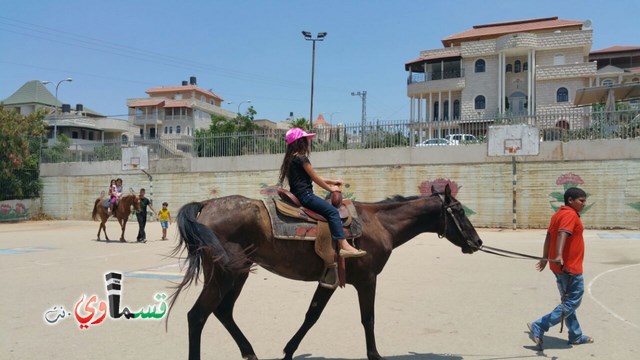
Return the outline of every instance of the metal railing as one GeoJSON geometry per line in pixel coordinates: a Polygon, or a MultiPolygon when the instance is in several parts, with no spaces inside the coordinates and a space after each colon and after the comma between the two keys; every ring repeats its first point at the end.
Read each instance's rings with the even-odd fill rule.
{"type": "MultiPolygon", "coordinates": [[[[367,149],[414,146],[424,140],[432,138],[445,138],[453,134],[473,134],[474,141],[462,141],[456,144],[477,143],[487,142],[488,126],[524,124],[533,125],[539,129],[541,141],[566,141],[591,139],[640,138],[640,110],[636,109],[606,112],[592,112],[588,107],[569,111],[548,111],[529,116],[523,115],[505,115],[490,117],[469,117],[459,120],[399,121],[378,121],[362,124],[348,124],[314,129],[313,151],[325,151],[355,149],[367,149]]],[[[42,151],[42,162],[100,161],[121,159],[121,146],[136,145],[149,146],[149,160],[179,158],[236,156],[284,153],[286,148],[284,137],[286,130],[265,130],[245,133],[236,133],[202,136],[175,136],[150,139],[135,138],[127,144],[117,141],[97,141],[88,146],[86,142],[75,144],[73,140],[65,151],[50,152],[51,144],[42,151]]]]}
{"type": "Polygon", "coordinates": [[[408,78],[407,84],[437,80],[457,78],[461,78],[464,77],[464,69],[454,69],[456,70],[439,71],[435,71],[423,73],[412,73],[408,78]]]}

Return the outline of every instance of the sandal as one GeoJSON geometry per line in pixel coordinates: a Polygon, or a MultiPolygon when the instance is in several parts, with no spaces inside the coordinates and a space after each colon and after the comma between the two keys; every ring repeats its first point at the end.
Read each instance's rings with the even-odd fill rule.
{"type": "Polygon", "coordinates": [[[532,328],[532,324],[530,323],[525,324],[527,325],[529,332],[529,338],[537,345],[539,349],[543,349],[542,348],[543,341],[541,337],[535,334],[532,328]]]}
{"type": "Polygon", "coordinates": [[[575,341],[570,343],[570,344],[575,345],[587,344],[594,343],[594,339],[591,337],[584,335],[582,335],[579,339],[575,341]]]}

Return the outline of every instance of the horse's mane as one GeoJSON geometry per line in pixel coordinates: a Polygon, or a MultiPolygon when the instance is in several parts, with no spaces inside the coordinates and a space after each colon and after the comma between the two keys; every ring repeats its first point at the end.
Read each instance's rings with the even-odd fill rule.
{"type": "Polygon", "coordinates": [[[423,196],[418,196],[416,195],[407,197],[396,194],[385,199],[377,202],[374,204],[391,204],[405,202],[415,200],[422,197],[423,196]]]}

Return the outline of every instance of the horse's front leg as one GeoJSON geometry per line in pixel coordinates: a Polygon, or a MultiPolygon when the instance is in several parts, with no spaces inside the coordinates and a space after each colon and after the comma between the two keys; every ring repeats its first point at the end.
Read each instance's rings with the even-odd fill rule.
{"type": "Polygon", "coordinates": [[[324,288],[318,285],[313,297],[309,308],[305,316],[305,320],[300,328],[287,344],[283,351],[285,355],[283,360],[292,360],[293,354],[297,349],[302,340],[306,334],[317,321],[335,290],[324,288]]]}
{"type": "Polygon", "coordinates": [[[361,322],[364,328],[366,341],[367,357],[370,360],[381,360],[383,359],[378,352],[376,345],[374,329],[375,298],[376,292],[377,277],[373,277],[371,280],[354,285],[357,291],[359,302],[361,318],[361,322]]]}
{"type": "Polygon", "coordinates": [[[126,242],[125,238],[124,237],[126,227],[127,219],[124,219],[120,220],[119,218],[119,220],[121,227],[122,231],[120,239],[121,242],[126,242]]]}

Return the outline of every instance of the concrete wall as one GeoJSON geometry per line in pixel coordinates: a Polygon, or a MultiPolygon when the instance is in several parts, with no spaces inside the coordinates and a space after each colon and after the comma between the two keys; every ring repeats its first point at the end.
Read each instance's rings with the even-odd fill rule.
{"type": "MultiPolygon", "coordinates": [[[[374,202],[395,194],[415,195],[438,179],[445,179],[456,184],[457,197],[469,211],[471,221],[478,227],[512,227],[512,211],[513,197],[511,157],[488,157],[486,143],[462,146],[355,150],[314,153],[310,158],[315,168],[325,178],[343,178],[349,185],[343,193],[359,201],[374,202]]],[[[587,203],[591,205],[583,215],[585,226],[591,228],[640,228],[640,139],[610,140],[559,142],[541,142],[539,156],[516,157],[516,202],[517,224],[518,228],[545,228],[558,203],[554,197],[565,192],[562,182],[572,179],[590,195],[587,203]]],[[[256,198],[267,197],[265,187],[276,183],[282,155],[265,155],[222,158],[179,159],[151,161],[149,172],[153,177],[152,184],[146,174],[140,171],[122,172],[120,162],[42,164],[41,170],[44,186],[42,201],[44,213],[59,219],[89,219],[94,202],[102,190],[106,192],[110,178],[123,177],[125,189],[145,187],[149,196],[152,185],[155,207],[167,200],[174,216],[182,205],[188,202],[235,194],[256,198]]]]}

